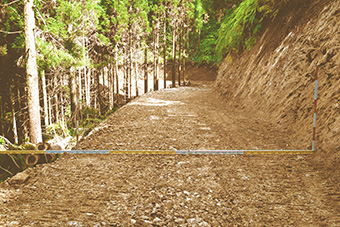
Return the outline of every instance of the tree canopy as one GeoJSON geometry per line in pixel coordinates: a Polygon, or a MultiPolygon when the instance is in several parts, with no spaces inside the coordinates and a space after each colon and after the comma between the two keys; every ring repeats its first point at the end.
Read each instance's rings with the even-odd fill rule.
{"type": "MultiPolygon", "coordinates": [[[[34,31],[37,54],[37,67],[40,74],[40,100],[44,99],[44,106],[52,105],[44,113],[45,125],[60,121],[62,117],[57,112],[64,111],[64,115],[71,117],[75,109],[76,87],[70,86],[70,82],[79,84],[79,97],[82,108],[94,108],[103,113],[113,108],[121,93],[127,100],[141,92],[138,81],[144,79],[144,92],[149,92],[148,81],[152,78],[154,91],[160,88],[159,79],[163,80],[166,87],[167,66],[172,64],[173,82],[177,73],[178,79],[183,81],[185,62],[189,61],[200,64],[219,64],[223,58],[234,52],[250,49],[255,43],[264,18],[274,18],[281,1],[275,0],[148,0],[77,0],[73,1],[63,0],[34,0],[35,27],[34,31]],[[45,88],[46,94],[41,91],[45,88]]],[[[25,49],[24,24],[24,0],[3,0],[0,6],[0,62],[3,67],[0,73],[1,93],[1,126],[0,131],[3,135],[10,133],[14,115],[12,111],[8,89],[12,87],[13,108],[19,112],[20,127],[25,124],[26,112],[22,109],[27,103],[17,100],[17,94],[26,95],[26,80],[25,71],[28,55],[25,49]]],[[[18,136],[25,138],[25,132],[18,136]]]]}

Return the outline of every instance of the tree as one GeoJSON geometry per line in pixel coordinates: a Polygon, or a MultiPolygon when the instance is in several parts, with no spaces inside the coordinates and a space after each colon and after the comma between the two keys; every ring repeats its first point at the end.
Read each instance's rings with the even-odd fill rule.
{"type": "MultiPolygon", "coordinates": [[[[27,0],[23,1],[11,0],[3,0],[0,4],[0,90],[0,132],[14,141],[17,136],[19,143],[27,138],[29,128],[39,127],[39,108],[27,110],[28,102],[17,97],[29,95],[30,106],[39,107],[37,97],[41,94],[44,117],[44,129],[53,124],[58,125],[59,121],[68,123],[68,127],[73,127],[72,118],[79,109],[81,121],[88,117],[95,117],[98,113],[105,114],[117,104],[121,104],[118,97],[124,95],[130,98],[135,85],[135,94],[139,93],[137,80],[144,80],[144,91],[148,92],[152,87],[148,84],[153,79],[153,90],[157,90],[159,78],[163,67],[164,88],[166,85],[166,65],[172,62],[173,70],[173,87],[177,79],[184,80],[185,63],[188,59],[197,63],[218,63],[216,44],[219,37],[218,31],[221,25],[229,31],[223,24],[230,19],[240,17],[245,19],[241,9],[253,10],[245,26],[235,26],[235,28],[243,28],[243,38],[251,38],[246,40],[247,46],[255,40],[253,34],[263,15],[276,4],[278,0],[165,0],[123,0],[117,1],[107,0],[27,0]],[[24,6],[33,2],[34,1],[35,25],[30,34],[23,33],[24,21],[24,6]],[[36,67],[41,76],[41,84],[39,93],[36,67]],[[36,47],[36,65],[32,64],[35,56],[34,49],[34,40],[36,47]],[[18,134],[13,136],[13,128],[16,124],[18,134]],[[28,118],[28,111],[31,119],[35,119],[36,123],[31,123],[28,118]],[[253,9],[257,1],[256,13],[253,9]],[[34,96],[36,104],[32,105],[34,96]]],[[[224,55],[229,48],[224,46],[220,48],[224,55]]],[[[220,33],[227,41],[231,38],[220,33]]],[[[30,9],[33,14],[32,5],[30,9]]]]}
{"type": "Polygon", "coordinates": [[[33,0],[24,0],[24,27],[25,41],[26,63],[27,84],[28,96],[28,105],[29,123],[30,141],[33,143],[37,143],[42,142],[42,138],[40,116],[39,91],[39,79],[38,75],[36,55],[35,36],[34,30],[35,28],[35,18],[33,8],[33,0]]]}

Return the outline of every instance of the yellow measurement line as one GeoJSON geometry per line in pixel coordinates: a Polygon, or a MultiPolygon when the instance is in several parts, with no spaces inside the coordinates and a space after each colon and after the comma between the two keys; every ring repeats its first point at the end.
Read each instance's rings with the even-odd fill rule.
{"type": "Polygon", "coordinates": [[[44,154],[45,152],[46,151],[38,150],[8,150],[6,151],[0,151],[0,154],[44,154]]]}
{"type": "Polygon", "coordinates": [[[59,153],[82,154],[169,154],[173,155],[176,154],[249,154],[247,155],[254,154],[309,154],[313,154],[313,150],[179,150],[175,151],[169,150],[72,150],[68,151],[50,150],[46,151],[36,150],[8,150],[6,151],[0,151],[0,154],[54,154],[59,153]]]}

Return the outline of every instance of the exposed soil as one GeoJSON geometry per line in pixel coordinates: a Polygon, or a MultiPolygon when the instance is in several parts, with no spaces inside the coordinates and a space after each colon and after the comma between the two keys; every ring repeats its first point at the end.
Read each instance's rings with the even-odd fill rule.
{"type": "MultiPolygon", "coordinates": [[[[218,70],[217,66],[203,64],[199,65],[196,63],[188,61],[182,68],[181,75],[181,81],[185,80],[186,81],[215,81],[217,76],[217,72],[218,70]]],[[[167,73],[167,80],[171,80],[172,72],[172,61],[169,61],[167,65],[166,71],[167,73]]],[[[176,73],[177,71],[179,69],[176,69],[176,73]]],[[[176,79],[177,81],[177,76],[176,79]]]]}
{"type": "MultiPolygon", "coordinates": [[[[334,185],[328,184],[310,164],[312,156],[300,155],[73,155],[67,154],[54,163],[41,165],[25,171],[30,175],[30,179],[22,185],[10,185],[6,182],[0,185],[0,226],[232,226],[339,226],[340,194],[332,189],[334,185]]],[[[245,111],[224,104],[209,86],[198,86],[165,90],[147,94],[130,103],[113,114],[81,142],[81,149],[235,149],[240,148],[263,149],[305,148],[309,144],[298,144],[296,139],[277,129],[271,118],[255,111],[245,111]]]]}
{"type": "Polygon", "coordinates": [[[257,109],[272,117],[278,128],[288,131],[298,144],[305,144],[313,138],[311,133],[313,124],[313,105],[316,67],[319,66],[316,152],[315,165],[324,173],[326,178],[336,186],[340,192],[340,148],[339,144],[340,138],[340,91],[340,0],[289,0],[287,5],[282,9],[273,22],[271,19],[264,28],[263,34],[256,45],[251,50],[234,57],[232,62],[225,60],[219,69],[216,86],[218,90],[225,98],[225,104],[234,105],[251,109],[257,109]]]}

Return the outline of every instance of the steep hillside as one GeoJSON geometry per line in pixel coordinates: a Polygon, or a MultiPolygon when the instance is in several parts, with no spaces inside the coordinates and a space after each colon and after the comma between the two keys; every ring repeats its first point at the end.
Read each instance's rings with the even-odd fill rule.
{"type": "Polygon", "coordinates": [[[226,103],[248,111],[260,110],[277,121],[277,129],[285,131],[287,136],[285,139],[290,141],[295,147],[300,149],[311,148],[312,142],[313,108],[315,69],[319,65],[319,73],[316,157],[315,161],[323,168],[329,168],[338,172],[335,176],[339,176],[340,148],[340,79],[340,0],[292,0],[281,9],[274,21],[268,21],[258,42],[251,51],[245,52],[238,56],[234,56],[232,62],[225,60],[221,65],[215,85],[217,89],[225,98],[226,103]]]}

